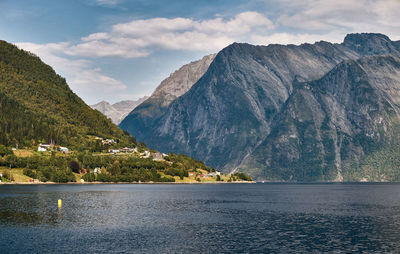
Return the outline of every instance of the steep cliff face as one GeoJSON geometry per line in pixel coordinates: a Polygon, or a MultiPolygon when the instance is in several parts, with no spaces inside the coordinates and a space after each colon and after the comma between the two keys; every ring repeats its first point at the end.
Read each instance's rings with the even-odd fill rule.
{"type": "Polygon", "coordinates": [[[359,172],[353,172],[366,156],[374,152],[397,144],[400,140],[399,122],[400,102],[400,62],[398,58],[390,56],[371,56],[355,60],[344,61],[319,80],[313,82],[296,84],[293,92],[276,118],[270,135],[259,145],[248,159],[241,165],[240,169],[250,173],[260,179],[314,181],[323,180],[327,181],[358,180],[371,177],[360,169],[359,172]]]}
{"type": "Polygon", "coordinates": [[[120,127],[125,130],[132,133],[138,133],[139,137],[138,140],[143,140],[145,135],[149,130],[149,128],[153,128],[154,124],[165,111],[172,101],[184,94],[202,77],[217,54],[211,54],[204,57],[200,60],[192,62],[183,66],[178,70],[173,73],[169,77],[162,81],[160,85],[156,89],[151,96],[137,107],[121,122],[120,127]]]}
{"type": "MultiPolygon", "coordinates": [[[[126,122],[121,127],[153,147],[163,151],[171,150],[175,152],[184,153],[205,161],[215,167],[231,170],[236,168],[240,165],[254,176],[263,177],[263,167],[256,163],[265,163],[265,160],[251,161],[254,150],[269,140],[277,118],[282,118],[281,113],[293,92],[299,90],[295,87],[301,83],[319,79],[343,61],[358,59],[367,55],[399,55],[398,42],[391,42],[388,37],[378,34],[356,34],[347,36],[342,44],[333,44],[326,42],[320,42],[313,44],[304,44],[299,46],[291,45],[284,46],[280,45],[256,46],[235,43],[219,52],[205,74],[199,80],[188,92],[176,99],[161,113],[147,121],[126,122]]],[[[283,175],[277,174],[276,179],[286,179],[283,175]]],[[[282,160],[274,170],[280,171],[279,166],[282,160]]],[[[325,179],[332,179],[331,175],[325,179]]]]}

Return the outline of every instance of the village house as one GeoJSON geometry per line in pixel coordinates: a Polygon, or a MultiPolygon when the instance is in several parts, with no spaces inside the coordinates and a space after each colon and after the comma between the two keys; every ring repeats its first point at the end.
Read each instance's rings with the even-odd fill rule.
{"type": "Polygon", "coordinates": [[[161,153],[153,153],[153,155],[152,156],[154,161],[158,161],[163,160],[163,157],[161,153]]]}
{"type": "Polygon", "coordinates": [[[146,150],[147,151],[145,151],[139,155],[141,155],[141,158],[150,158],[151,154],[150,152],[146,150]]]}
{"type": "Polygon", "coordinates": [[[189,172],[188,175],[191,176],[195,176],[195,172],[189,172]]]}
{"type": "Polygon", "coordinates": [[[109,149],[109,152],[115,154],[116,153],[120,153],[120,150],[118,149],[109,149]]]}
{"type": "Polygon", "coordinates": [[[207,175],[211,177],[216,177],[217,173],[216,175],[216,172],[211,172],[207,175]]]}
{"type": "Polygon", "coordinates": [[[50,144],[44,144],[40,143],[38,147],[38,152],[45,152],[50,150],[50,144]]]}
{"type": "Polygon", "coordinates": [[[122,148],[121,151],[121,152],[126,153],[132,153],[137,152],[137,148],[132,148],[124,147],[126,148],[122,148]]]}
{"type": "Polygon", "coordinates": [[[94,174],[101,174],[101,168],[97,167],[94,169],[94,174]]]}
{"type": "Polygon", "coordinates": [[[63,153],[69,153],[69,149],[66,147],[59,147],[59,150],[63,153]]]}
{"type": "Polygon", "coordinates": [[[103,141],[102,139],[102,144],[105,145],[110,145],[115,143],[116,142],[112,139],[104,139],[103,141]]]}

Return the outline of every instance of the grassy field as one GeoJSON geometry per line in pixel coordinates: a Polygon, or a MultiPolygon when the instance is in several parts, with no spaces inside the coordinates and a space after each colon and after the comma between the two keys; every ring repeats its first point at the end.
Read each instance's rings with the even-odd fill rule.
{"type": "Polygon", "coordinates": [[[23,174],[23,169],[19,168],[17,168],[9,169],[4,167],[0,167],[0,172],[4,172],[2,171],[6,170],[11,173],[11,174],[13,177],[15,182],[29,182],[30,177],[27,176],[23,174]]]}
{"type": "Polygon", "coordinates": [[[29,157],[34,155],[34,152],[32,150],[24,149],[19,149],[14,151],[13,150],[14,155],[18,157],[29,157]]]}

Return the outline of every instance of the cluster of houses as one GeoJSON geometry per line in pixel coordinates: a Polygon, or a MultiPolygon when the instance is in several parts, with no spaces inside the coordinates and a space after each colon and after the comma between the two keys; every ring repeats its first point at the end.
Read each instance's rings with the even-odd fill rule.
{"type": "Polygon", "coordinates": [[[68,153],[70,152],[68,148],[66,147],[60,146],[56,146],[52,144],[50,144],[40,143],[37,150],[39,152],[47,152],[57,150],[63,153],[68,153]]]}
{"type": "MultiPolygon", "coordinates": [[[[163,160],[166,155],[167,157],[167,154],[163,153],[158,153],[160,152],[154,153],[149,152],[151,151],[146,150],[141,153],[139,153],[141,159],[142,158],[151,158],[155,161],[159,161],[163,160]]],[[[109,149],[108,152],[111,153],[115,154],[120,153],[138,153],[138,149],[136,148],[132,148],[124,147],[126,148],[118,149],[109,149]]]]}
{"type": "Polygon", "coordinates": [[[118,149],[109,149],[108,152],[111,153],[137,153],[138,151],[138,149],[136,148],[132,148],[124,147],[126,148],[118,149]]]}
{"type": "MultiPolygon", "coordinates": [[[[221,173],[217,171],[215,172],[210,172],[207,174],[208,173],[203,173],[199,174],[199,177],[203,178],[210,177],[216,177],[217,175],[221,175],[221,173]]],[[[189,177],[192,176],[194,177],[198,174],[195,172],[189,172],[189,177]]]]}

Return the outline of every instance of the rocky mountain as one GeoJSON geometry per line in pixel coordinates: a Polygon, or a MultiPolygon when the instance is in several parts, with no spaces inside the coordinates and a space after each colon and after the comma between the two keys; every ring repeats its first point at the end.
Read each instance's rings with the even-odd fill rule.
{"type": "Polygon", "coordinates": [[[90,108],[70,89],[65,79],[55,73],[53,69],[44,63],[34,54],[19,49],[15,46],[4,41],[0,41],[0,144],[8,146],[31,146],[41,142],[48,142],[53,141],[57,144],[65,145],[77,149],[89,149],[92,143],[89,136],[97,136],[117,140],[122,145],[127,145],[135,143],[134,139],[120,129],[99,112],[90,108]]]}
{"type": "MultiPolygon", "coordinates": [[[[369,56],[391,55],[394,59],[400,55],[399,42],[393,42],[387,36],[380,34],[351,34],[346,36],[343,43],[337,44],[322,41],[314,44],[257,46],[235,43],[219,52],[203,76],[183,95],[177,98],[162,112],[149,110],[147,119],[135,117],[135,110],[122,122],[120,126],[141,140],[162,151],[171,150],[178,153],[184,153],[205,161],[212,166],[228,170],[243,169],[259,179],[290,180],[341,180],[343,176],[337,173],[341,165],[338,158],[318,162],[325,173],[293,174],[298,171],[300,166],[290,173],[286,174],[280,172],[293,167],[287,165],[286,158],[281,156],[282,152],[266,154],[264,152],[281,146],[279,138],[273,138],[277,131],[286,127],[284,120],[291,112],[286,109],[293,99],[307,113],[313,115],[318,112],[305,107],[312,98],[297,99],[300,86],[309,87],[310,81],[323,80],[327,74],[344,64],[369,56]],[[329,170],[335,166],[336,174],[329,170]]],[[[366,146],[362,146],[364,152],[357,153],[359,158],[368,156],[373,151],[366,146]]],[[[307,152],[311,158],[318,155],[316,148],[307,152]]],[[[317,141],[310,141],[309,147],[318,147],[317,141]]],[[[299,160],[303,160],[305,155],[299,154],[299,160]]],[[[358,145],[348,145],[358,150],[358,145]]],[[[356,142],[357,138],[352,137],[351,142],[356,142]]],[[[395,87],[395,80],[391,88],[395,87]]],[[[386,115],[381,116],[386,120],[386,115]]]]}
{"type": "Polygon", "coordinates": [[[114,124],[118,124],[135,108],[147,99],[150,97],[146,96],[145,96],[135,101],[133,100],[127,100],[121,101],[111,105],[111,104],[105,101],[102,101],[96,104],[90,106],[90,107],[99,111],[109,118],[111,119],[114,124]]]}
{"type": "Polygon", "coordinates": [[[161,83],[147,100],[134,109],[121,123],[121,128],[129,130],[133,132],[147,132],[148,128],[152,128],[157,120],[165,111],[172,101],[184,94],[202,77],[207,70],[209,66],[214,59],[216,54],[215,54],[205,56],[200,60],[192,62],[183,66],[178,70],[173,73],[167,78],[161,82],[161,83]]]}
{"type": "MultiPolygon", "coordinates": [[[[255,150],[249,158],[241,165],[240,170],[246,171],[259,178],[276,180],[333,181],[349,181],[366,179],[376,181],[400,179],[400,159],[398,146],[400,142],[400,59],[393,56],[369,56],[354,60],[343,61],[320,79],[315,81],[296,84],[293,92],[276,118],[269,135],[255,150]],[[365,166],[371,163],[370,155],[387,149],[386,156],[393,156],[389,167],[381,165],[373,170],[365,166]]],[[[382,156],[375,161],[375,166],[381,164],[386,157],[382,156]]]]}

